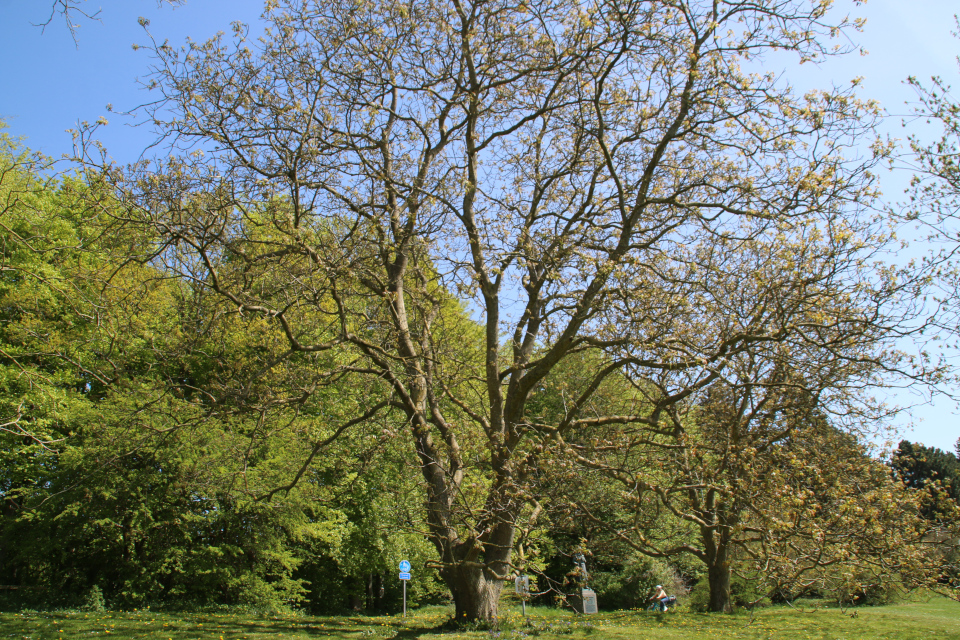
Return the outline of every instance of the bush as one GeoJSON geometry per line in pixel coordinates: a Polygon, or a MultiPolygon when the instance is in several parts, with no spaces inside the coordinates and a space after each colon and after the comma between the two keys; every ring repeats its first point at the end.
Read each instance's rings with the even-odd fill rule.
{"type": "Polygon", "coordinates": [[[856,576],[859,580],[857,587],[839,597],[840,604],[853,604],[859,606],[878,606],[892,604],[901,600],[905,592],[904,584],[898,578],[878,579],[873,576],[861,574],[856,576]]]}
{"type": "Polygon", "coordinates": [[[103,594],[99,586],[94,585],[89,590],[86,595],[80,608],[84,611],[97,612],[102,612],[106,611],[106,606],[103,594]]]}
{"type": "Polygon", "coordinates": [[[598,602],[603,609],[625,609],[643,607],[650,596],[655,585],[661,584],[667,593],[682,598],[690,591],[679,572],[671,565],[662,560],[641,556],[629,557],[623,567],[608,571],[598,570],[591,572],[589,586],[597,592],[598,602]]]}

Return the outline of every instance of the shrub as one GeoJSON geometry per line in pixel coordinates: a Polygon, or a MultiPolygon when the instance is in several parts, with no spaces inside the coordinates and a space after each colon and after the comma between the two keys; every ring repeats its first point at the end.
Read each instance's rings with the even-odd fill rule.
{"type": "Polygon", "coordinates": [[[93,612],[102,612],[106,611],[106,606],[103,594],[99,586],[94,585],[89,590],[85,596],[81,606],[81,610],[93,612]]]}
{"type": "Polygon", "coordinates": [[[599,570],[591,573],[589,584],[597,593],[598,602],[603,609],[623,609],[643,607],[655,584],[661,584],[669,595],[674,595],[682,599],[690,591],[683,578],[673,566],[662,560],[643,556],[633,556],[628,558],[624,565],[613,570],[599,570]]]}

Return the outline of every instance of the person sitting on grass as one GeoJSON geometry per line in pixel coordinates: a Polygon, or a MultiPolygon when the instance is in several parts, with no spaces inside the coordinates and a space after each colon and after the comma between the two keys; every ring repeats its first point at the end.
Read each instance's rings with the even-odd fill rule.
{"type": "Polygon", "coordinates": [[[664,590],[662,585],[656,585],[654,595],[650,598],[649,598],[648,602],[659,600],[659,608],[665,613],[668,609],[667,604],[669,598],[664,590]]]}

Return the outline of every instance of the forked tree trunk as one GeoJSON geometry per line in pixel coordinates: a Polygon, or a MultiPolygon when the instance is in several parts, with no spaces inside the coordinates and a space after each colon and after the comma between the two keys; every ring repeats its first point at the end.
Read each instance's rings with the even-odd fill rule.
{"type": "Polygon", "coordinates": [[[461,565],[442,572],[444,579],[452,594],[456,610],[456,618],[457,622],[484,621],[492,621],[497,618],[499,601],[504,583],[490,572],[478,567],[466,566],[461,565]]]}
{"type": "MultiPolygon", "coordinates": [[[[511,495],[514,486],[512,482],[509,455],[494,455],[493,465],[497,478],[489,493],[482,515],[474,526],[474,534],[465,536],[456,523],[466,513],[457,511],[454,497],[463,477],[462,472],[455,474],[455,481],[450,482],[446,470],[436,463],[437,456],[426,429],[419,429],[418,453],[422,463],[422,471],[429,488],[425,506],[431,531],[431,539],[443,564],[439,574],[450,591],[455,605],[455,620],[459,623],[479,620],[489,622],[497,619],[499,600],[506,577],[510,571],[518,514],[523,505],[511,495]]],[[[456,453],[456,468],[463,468],[459,458],[459,447],[452,447],[456,453]]]]}
{"type": "Polygon", "coordinates": [[[481,542],[473,538],[459,541],[455,546],[444,544],[444,540],[434,540],[446,565],[439,571],[453,598],[457,623],[477,621],[492,622],[497,619],[499,601],[505,578],[510,573],[516,514],[504,508],[499,514],[502,519],[498,524],[486,530],[489,535],[481,542]]]}

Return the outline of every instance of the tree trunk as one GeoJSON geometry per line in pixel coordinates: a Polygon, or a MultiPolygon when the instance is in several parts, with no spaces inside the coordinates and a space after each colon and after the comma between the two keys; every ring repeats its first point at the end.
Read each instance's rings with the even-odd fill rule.
{"type": "Polygon", "coordinates": [[[351,594],[349,600],[350,604],[350,608],[355,611],[362,611],[364,608],[363,604],[364,600],[362,595],[358,594],[351,594]]]}
{"type": "Polygon", "coordinates": [[[717,526],[701,526],[701,534],[705,555],[703,559],[707,565],[708,572],[709,598],[708,611],[714,612],[732,613],[731,588],[731,533],[738,521],[738,510],[726,507],[718,503],[718,496],[712,490],[706,498],[706,507],[712,516],[708,520],[712,520],[717,526]]]}
{"type": "Polygon", "coordinates": [[[460,565],[449,569],[442,572],[445,581],[451,591],[455,605],[457,622],[486,621],[496,620],[498,613],[498,606],[504,580],[497,579],[491,572],[478,567],[460,565]]]}
{"type": "Polygon", "coordinates": [[[732,612],[731,595],[730,591],[731,573],[729,565],[725,560],[708,565],[708,581],[710,593],[708,609],[712,612],[722,612],[727,613],[732,612]]]}
{"type": "MultiPolygon", "coordinates": [[[[16,517],[18,505],[13,498],[5,497],[2,501],[2,515],[0,515],[4,524],[4,529],[6,529],[9,523],[13,522],[16,517]]],[[[5,569],[11,565],[7,558],[7,548],[5,543],[6,537],[0,535],[0,568],[5,569]]],[[[14,581],[12,574],[8,575],[0,574],[0,580],[12,584],[14,581]]]]}
{"type": "Polygon", "coordinates": [[[381,611],[385,609],[384,602],[385,590],[383,582],[383,578],[382,574],[378,572],[379,573],[374,574],[374,581],[373,585],[374,593],[374,610],[381,611]]]}
{"type": "Polygon", "coordinates": [[[383,600],[385,591],[383,584],[382,575],[378,572],[374,572],[367,575],[366,586],[366,609],[369,611],[379,611],[383,609],[383,600]]]}
{"type": "MultiPolygon", "coordinates": [[[[446,471],[437,463],[433,445],[428,437],[421,437],[418,443],[423,475],[428,484],[429,491],[426,501],[426,506],[432,541],[442,562],[441,577],[451,593],[456,609],[456,619],[458,623],[477,621],[491,622],[497,620],[499,600],[504,581],[510,571],[517,517],[522,505],[510,493],[514,487],[509,466],[509,456],[493,455],[493,466],[498,479],[488,493],[485,507],[474,527],[473,535],[463,536],[455,523],[466,514],[455,509],[456,491],[464,475],[459,470],[455,475],[455,482],[448,482],[446,471]]],[[[458,452],[456,466],[462,469],[458,452]]]]}

